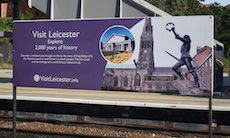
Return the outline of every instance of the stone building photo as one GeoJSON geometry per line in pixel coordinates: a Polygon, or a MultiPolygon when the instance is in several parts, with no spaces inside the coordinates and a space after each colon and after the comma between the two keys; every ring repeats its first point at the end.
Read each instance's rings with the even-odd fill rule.
{"type": "Polygon", "coordinates": [[[106,31],[105,32],[104,36],[102,36],[102,40],[100,48],[102,54],[107,61],[114,63],[122,63],[128,60],[132,55],[135,47],[133,37],[129,31],[125,28],[121,26],[115,26],[113,27],[112,27],[106,31]]]}
{"type": "MultiPolygon", "coordinates": [[[[133,64],[135,65],[135,68],[115,68],[107,67],[104,74],[103,78],[102,89],[107,90],[119,90],[137,92],[159,92],[168,91],[166,92],[174,91],[178,90],[173,86],[173,82],[177,79],[177,75],[172,69],[172,67],[155,67],[154,56],[154,44],[153,27],[150,18],[146,18],[141,35],[140,40],[140,47],[138,55],[138,61],[133,60],[133,64]]],[[[206,46],[204,47],[198,47],[196,55],[193,58],[193,63],[196,68],[197,74],[200,81],[200,89],[204,89],[210,91],[211,89],[211,81],[212,59],[212,49],[206,46]]],[[[187,79],[185,80],[194,81],[192,75],[187,71],[185,67],[181,68],[183,76],[187,79]]],[[[164,60],[161,61],[164,62],[164,60]]]]}
{"type": "Polygon", "coordinates": [[[102,51],[113,52],[113,51],[118,52],[131,52],[135,49],[134,48],[132,45],[132,40],[128,37],[124,35],[118,34],[113,34],[109,39],[106,44],[102,46],[102,51]]]}

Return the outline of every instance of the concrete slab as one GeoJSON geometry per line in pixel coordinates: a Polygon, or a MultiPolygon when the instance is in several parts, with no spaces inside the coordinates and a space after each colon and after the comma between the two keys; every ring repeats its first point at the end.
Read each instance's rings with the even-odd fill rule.
{"type": "MultiPolygon", "coordinates": [[[[121,92],[103,91],[81,90],[58,89],[38,88],[32,88],[19,87],[17,90],[17,100],[40,101],[60,102],[69,103],[78,103],[89,104],[110,105],[123,106],[146,107],[160,108],[179,109],[187,109],[204,110],[208,110],[208,97],[197,97],[187,96],[173,95],[169,95],[158,93],[139,93],[121,92]]],[[[213,99],[213,110],[230,111],[230,99],[213,99]]],[[[12,99],[12,83],[0,83],[0,99],[12,99]]]]}
{"type": "MultiPolygon", "coordinates": [[[[40,88],[34,88],[18,87],[17,90],[17,100],[40,101],[60,102],[73,103],[93,104],[106,105],[126,106],[145,107],[161,108],[180,109],[187,109],[204,110],[208,110],[208,97],[201,97],[174,95],[158,93],[143,93],[133,92],[103,91],[84,90],[62,89],[40,88]]],[[[226,111],[230,111],[230,99],[213,99],[213,110],[226,111]]],[[[12,99],[12,83],[0,83],[0,99],[12,99]]],[[[12,78],[12,70],[0,70],[0,78],[3,77],[12,78]]]]}
{"type": "Polygon", "coordinates": [[[10,69],[0,69],[0,78],[11,78],[12,80],[13,76],[13,71],[10,69]]]}

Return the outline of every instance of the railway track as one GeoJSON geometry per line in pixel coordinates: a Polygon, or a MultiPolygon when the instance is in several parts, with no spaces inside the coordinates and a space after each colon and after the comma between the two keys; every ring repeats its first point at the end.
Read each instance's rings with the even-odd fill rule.
{"type": "MultiPolygon", "coordinates": [[[[18,130],[16,133],[16,137],[19,138],[113,138],[115,137],[99,136],[88,135],[76,134],[64,134],[49,132],[44,132],[28,130],[18,130]]],[[[0,137],[3,138],[8,138],[13,136],[13,134],[12,129],[0,129],[0,137]]]]}
{"type": "MultiPolygon", "coordinates": [[[[61,134],[46,133],[29,131],[23,131],[19,130],[21,131],[17,131],[16,136],[18,138],[32,138],[30,137],[36,138],[40,137],[44,138],[42,137],[49,138],[55,137],[58,138],[75,138],[73,137],[80,138],[86,138],[86,135],[85,137],[79,136],[80,137],[76,136],[73,136],[61,134]]],[[[0,132],[1,138],[8,138],[13,136],[12,131],[11,129],[1,129],[0,132]]]]}
{"type": "MultiPolygon", "coordinates": [[[[184,138],[208,138],[207,133],[200,133],[180,131],[155,130],[153,129],[134,128],[128,127],[121,127],[106,125],[85,124],[69,123],[60,123],[58,124],[56,123],[32,121],[27,121],[23,120],[25,121],[18,121],[17,126],[17,135],[16,133],[17,138],[155,138],[173,138],[177,137],[184,138]]],[[[13,123],[9,120],[2,120],[4,121],[0,121],[0,138],[7,138],[12,137],[12,130],[9,126],[13,123]],[[8,124],[7,128],[6,124],[8,124]]],[[[216,134],[212,136],[215,138],[227,138],[230,136],[224,135],[216,134]]]]}

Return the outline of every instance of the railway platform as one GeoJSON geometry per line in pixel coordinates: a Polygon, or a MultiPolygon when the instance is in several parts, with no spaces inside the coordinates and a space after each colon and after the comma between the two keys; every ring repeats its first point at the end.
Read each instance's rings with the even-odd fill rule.
{"type": "MultiPolygon", "coordinates": [[[[144,93],[132,92],[110,91],[83,90],[63,89],[41,88],[17,87],[17,100],[32,101],[60,102],[69,103],[95,104],[102,105],[128,106],[141,107],[166,108],[175,109],[185,109],[204,110],[208,110],[208,97],[184,96],[178,94],[162,93],[144,93]]],[[[12,99],[12,89],[13,87],[10,81],[12,77],[12,70],[0,70],[0,78],[3,80],[8,81],[8,83],[0,83],[0,99],[5,99],[9,100],[12,99]]],[[[213,110],[218,111],[230,111],[230,99],[226,98],[213,98],[213,110]]]]}
{"type": "MultiPolygon", "coordinates": [[[[165,127],[169,129],[197,131],[208,131],[208,119],[209,101],[208,97],[184,96],[173,93],[144,93],[132,92],[110,91],[79,90],[69,89],[37,88],[23,87],[17,87],[17,101],[18,111],[21,112],[28,113],[25,116],[29,117],[34,116],[39,116],[39,118],[44,118],[44,113],[60,115],[63,121],[63,118],[67,117],[62,115],[76,115],[68,121],[79,120],[90,123],[105,123],[109,123],[117,125],[124,125],[124,121],[126,125],[159,128],[163,129],[165,127]],[[155,125],[148,125],[153,124],[155,125]]],[[[216,125],[216,132],[221,133],[230,134],[230,98],[217,97],[213,99],[213,118],[216,125]]],[[[12,82],[0,82],[0,110],[12,111],[12,82]]],[[[0,72],[0,78],[10,79],[12,75],[12,71],[8,70],[0,72]]],[[[5,116],[5,113],[1,114],[5,116]]],[[[60,117],[55,116],[60,119],[60,117]]]]}

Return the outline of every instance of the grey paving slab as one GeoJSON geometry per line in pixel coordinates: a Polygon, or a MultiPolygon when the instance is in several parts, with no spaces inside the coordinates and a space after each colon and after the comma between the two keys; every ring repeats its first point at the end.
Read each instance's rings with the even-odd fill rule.
{"type": "MultiPolygon", "coordinates": [[[[32,88],[19,87],[17,90],[17,100],[42,101],[61,102],[74,103],[97,104],[107,105],[128,106],[146,107],[163,108],[189,109],[204,110],[208,110],[208,97],[194,97],[190,96],[170,95],[163,94],[157,93],[139,93],[121,92],[103,91],[81,90],[58,89],[42,88],[32,88]]],[[[0,99],[12,99],[12,83],[0,83],[0,99]]],[[[223,110],[230,111],[230,99],[214,99],[213,110],[223,110]]]]}
{"type": "MultiPolygon", "coordinates": [[[[75,103],[98,104],[108,105],[127,106],[147,107],[162,108],[192,109],[201,110],[208,110],[208,97],[199,97],[187,96],[173,95],[158,93],[141,93],[133,92],[103,91],[84,90],[62,89],[40,88],[34,88],[19,87],[17,90],[17,99],[20,100],[41,101],[62,102],[75,103]]],[[[12,83],[0,83],[0,99],[12,99],[12,83]]],[[[223,110],[230,111],[230,99],[213,99],[213,110],[223,110]]],[[[12,78],[12,70],[0,70],[0,78],[6,77],[7,78],[12,78]]]]}

